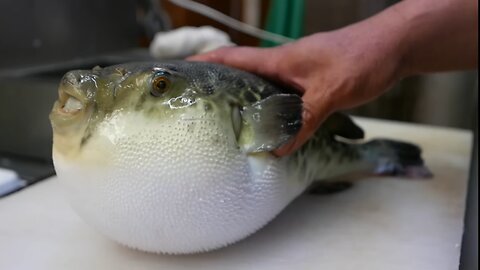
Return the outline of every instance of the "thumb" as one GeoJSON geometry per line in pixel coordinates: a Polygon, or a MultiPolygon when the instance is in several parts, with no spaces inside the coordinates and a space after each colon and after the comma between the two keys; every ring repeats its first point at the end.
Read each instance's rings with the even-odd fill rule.
{"type": "Polygon", "coordinates": [[[261,75],[270,77],[274,77],[276,74],[275,68],[278,57],[276,57],[278,49],[274,48],[266,48],[244,47],[224,47],[213,51],[188,57],[187,60],[192,61],[202,61],[219,63],[261,75]]]}
{"type": "Polygon", "coordinates": [[[328,106],[324,106],[324,104],[314,104],[312,103],[307,91],[303,97],[304,103],[303,102],[302,126],[298,133],[290,142],[285,145],[274,151],[274,154],[278,156],[285,156],[290,154],[302,147],[304,143],[308,141],[314,134],[322,122],[328,117],[331,112],[328,106]]]}

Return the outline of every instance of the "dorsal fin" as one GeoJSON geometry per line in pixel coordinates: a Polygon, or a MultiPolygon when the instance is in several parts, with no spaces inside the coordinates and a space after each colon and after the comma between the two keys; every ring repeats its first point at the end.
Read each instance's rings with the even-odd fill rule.
{"type": "Polygon", "coordinates": [[[364,131],[358,126],[357,126],[349,116],[345,114],[336,112],[329,116],[323,123],[320,128],[325,131],[329,133],[333,136],[339,136],[348,139],[355,140],[364,138],[364,131]]]}

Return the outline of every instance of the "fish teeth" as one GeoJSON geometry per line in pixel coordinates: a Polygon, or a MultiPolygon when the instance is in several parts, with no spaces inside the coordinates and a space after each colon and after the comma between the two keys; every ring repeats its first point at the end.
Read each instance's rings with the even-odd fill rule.
{"type": "Polygon", "coordinates": [[[65,104],[62,109],[65,112],[69,113],[81,110],[83,108],[83,104],[77,99],[71,96],[67,99],[67,100],[65,104]]]}

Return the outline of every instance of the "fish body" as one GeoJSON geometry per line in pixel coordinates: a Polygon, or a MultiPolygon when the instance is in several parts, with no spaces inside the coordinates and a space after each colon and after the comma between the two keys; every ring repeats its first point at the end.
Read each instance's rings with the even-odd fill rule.
{"type": "Polygon", "coordinates": [[[363,131],[346,116],[339,114],[332,115],[305,146],[290,156],[279,158],[269,153],[293,137],[302,125],[302,101],[299,95],[252,74],[217,64],[177,61],[158,63],[134,63],[83,71],[71,71],[64,76],[59,86],[59,96],[50,116],[54,133],[53,158],[58,177],[64,185],[74,208],[85,221],[119,243],[144,251],[175,254],[195,253],[216,249],[241,240],[264,226],[313,183],[351,172],[369,172],[422,177],[429,174],[420,157],[420,149],[410,144],[385,140],[377,140],[364,143],[348,143],[337,140],[338,135],[351,141],[363,138],[363,131]]]}

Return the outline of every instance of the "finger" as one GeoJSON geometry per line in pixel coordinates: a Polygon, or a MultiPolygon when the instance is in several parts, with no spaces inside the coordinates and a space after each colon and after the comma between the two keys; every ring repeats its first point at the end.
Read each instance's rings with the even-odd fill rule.
{"type": "Polygon", "coordinates": [[[294,152],[299,148],[315,133],[316,127],[313,120],[312,121],[312,116],[311,112],[304,110],[303,115],[303,122],[302,127],[298,133],[293,140],[280,148],[274,151],[274,154],[278,156],[285,156],[290,154],[294,152]]]}
{"type": "Polygon", "coordinates": [[[277,48],[267,48],[269,49],[250,47],[225,47],[210,52],[189,57],[187,60],[194,61],[203,61],[219,63],[223,64],[244,70],[262,75],[273,76],[276,74],[275,70],[277,58],[277,48]]]}
{"type": "Polygon", "coordinates": [[[285,156],[291,154],[297,150],[305,144],[314,134],[320,125],[328,116],[331,112],[327,104],[318,104],[312,103],[312,100],[308,94],[308,92],[303,96],[304,102],[304,108],[302,116],[303,123],[301,128],[293,140],[280,148],[274,151],[274,154],[278,156],[285,156]]]}
{"type": "Polygon", "coordinates": [[[197,61],[216,62],[220,62],[223,57],[224,53],[222,51],[226,49],[227,48],[220,48],[204,53],[202,53],[190,56],[186,58],[186,60],[191,61],[197,61]]]}

